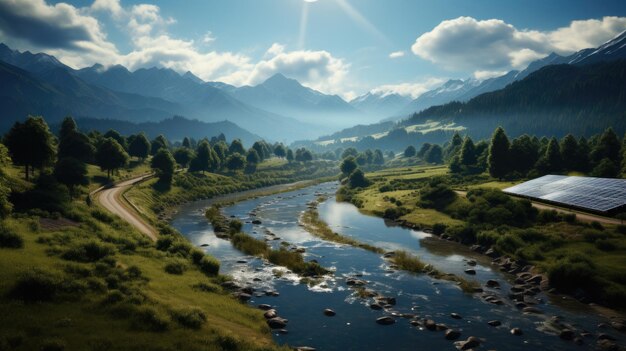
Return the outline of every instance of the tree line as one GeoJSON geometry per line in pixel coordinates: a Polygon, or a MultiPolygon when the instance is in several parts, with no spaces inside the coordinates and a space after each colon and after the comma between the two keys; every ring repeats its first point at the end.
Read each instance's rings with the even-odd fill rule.
{"type": "Polygon", "coordinates": [[[289,163],[298,162],[309,162],[318,157],[304,147],[293,150],[280,143],[270,144],[263,140],[257,141],[247,151],[240,139],[233,139],[229,145],[224,135],[196,140],[186,137],[180,142],[171,143],[164,135],[159,135],[151,140],[143,133],[124,136],[114,130],[110,130],[103,134],[97,131],[92,131],[86,134],[80,131],[73,117],[66,117],[61,124],[57,139],[42,117],[29,116],[24,122],[16,122],[3,139],[7,157],[16,165],[24,167],[25,180],[29,180],[38,170],[41,175],[52,166],[52,174],[58,182],[65,185],[71,190],[76,186],[88,184],[87,164],[95,164],[107,173],[107,179],[118,170],[128,165],[131,158],[135,157],[138,163],[144,163],[151,155],[150,164],[161,182],[170,183],[177,167],[187,168],[191,172],[236,172],[241,171],[254,172],[258,164],[273,156],[286,159],[289,163]]]}

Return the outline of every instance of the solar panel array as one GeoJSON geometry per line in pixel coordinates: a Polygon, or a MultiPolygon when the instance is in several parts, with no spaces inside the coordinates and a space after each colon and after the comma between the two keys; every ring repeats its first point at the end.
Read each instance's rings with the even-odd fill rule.
{"type": "Polygon", "coordinates": [[[620,207],[626,205],[626,179],[598,178],[573,176],[548,175],[532,180],[503,190],[505,193],[566,205],[599,212],[606,212],[620,207]]]}

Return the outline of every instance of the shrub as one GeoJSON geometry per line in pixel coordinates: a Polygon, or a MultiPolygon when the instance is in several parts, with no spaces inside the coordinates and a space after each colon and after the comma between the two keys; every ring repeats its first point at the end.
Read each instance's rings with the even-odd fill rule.
{"type": "Polygon", "coordinates": [[[229,229],[231,234],[239,233],[241,230],[243,225],[241,221],[234,219],[229,222],[229,229]]]}
{"type": "Polygon", "coordinates": [[[170,237],[161,237],[157,240],[156,245],[157,250],[163,251],[167,251],[169,249],[173,242],[173,239],[170,237]]]}
{"type": "Polygon", "coordinates": [[[435,223],[432,228],[433,234],[438,235],[440,235],[444,233],[446,229],[447,226],[445,224],[439,223],[435,223]]]}
{"type": "Polygon", "coordinates": [[[602,230],[600,231],[604,230],[604,228],[602,224],[597,221],[593,221],[592,223],[591,221],[591,227],[597,230],[602,230]]]}
{"type": "Polygon", "coordinates": [[[600,239],[595,242],[595,247],[603,251],[613,251],[618,249],[619,247],[619,241],[615,239],[600,239]]]}
{"type": "Polygon", "coordinates": [[[383,214],[383,217],[387,219],[395,220],[409,213],[410,212],[407,208],[403,207],[399,207],[395,208],[387,208],[383,214]]]}
{"type": "Polygon", "coordinates": [[[474,243],[476,240],[476,233],[473,227],[469,225],[458,225],[456,226],[451,226],[446,229],[446,234],[452,237],[457,239],[463,243],[468,244],[474,243]]]}
{"type": "Polygon", "coordinates": [[[568,214],[563,214],[563,217],[564,221],[571,224],[571,223],[575,223],[576,219],[576,214],[574,213],[566,213],[568,214]]]}
{"type": "Polygon", "coordinates": [[[175,320],[180,324],[185,327],[193,329],[200,329],[202,325],[206,322],[207,318],[204,312],[198,308],[193,307],[175,311],[172,314],[175,320]]]}
{"type": "Polygon", "coordinates": [[[198,265],[199,265],[200,270],[205,274],[209,276],[215,276],[219,273],[220,263],[215,258],[205,255],[200,261],[198,265]]]}
{"type": "Polygon", "coordinates": [[[192,287],[193,289],[205,292],[214,293],[218,293],[222,291],[221,287],[215,284],[211,283],[199,282],[201,283],[194,284],[192,287]]]}
{"type": "Polygon", "coordinates": [[[441,211],[455,200],[457,196],[455,192],[445,184],[441,182],[439,183],[434,183],[434,182],[422,189],[420,193],[420,206],[427,208],[433,208],[441,211]]]}
{"type": "Polygon", "coordinates": [[[0,225],[0,248],[22,248],[24,245],[24,241],[22,237],[8,228],[3,225],[0,225]]]}
{"type": "Polygon", "coordinates": [[[65,344],[62,340],[58,339],[49,339],[43,341],[40,348],[40,351],[63,351],[67,348],[65,344]]]}
{"type": "Polygon", "coordinates": [[[192,246],[186,242],[182,241],[176,241],[166,250],[172,254],[187,258],[189,255],[190,250],[191,252],[192,246]]]}
{"type": "Polygon", "coordinates": [[[63,253],[61,257],[67,260],[81,262],[95,262],[114,254],[115,250],[113,246],[93,240],[90,240],[85,242],[75,244],[63,253]]]}
{"type": "Polygon", "coordinates": [[[202,259],[205,255],[203,251],[197,249],[193,249],[191,252],[191,258],[194,264],[199,264],[202,259]]]}
{"type": "Polygon", "coordinates": [[[477,234],[477,242],[482,245],[487,246],[489,246],[494,245],[501,236],[502,235],[498,232],[494,230],[491,230],[487,231],[482,231],[477,234]]]}
{"type": "Polygon", "coordinates": [[[91,216],[104,223],[110,224],[114,221],[114,217],[105,212],[98,209],[96,209],[91,211],[91,216]]]}
{"type": "Polygon", "coordinates": [[[62,280],[58,274],[52,272],[35,269],[31,269],[22,273],[18,278],[10,293],[10,297],[28,302],[40,302],[53,300],[60,290],[62,280]]]}
{"type": "Polygon", "coordinates": [[[246,234],[242,233],[238,233],[232,236],[231,240],[234,247],[248,255],[260,255],[264,254],[267,250],[267,245],[262,241],[254,238],[246,234]]]}
{"type": "Polygon", "coordinates": [[[570,254],[558,260],[548,269],[548,275],[550,283],[552,286],[564,292],[573,292],[576,288],[591,287],[596,285],[596,274],[595,266],[588,257],[578,254],[570,254]]]}
{"type": "Polygon", "coordinates": [[[181,275],[185,272],[187,268],[184,262],[178,261],[174,261],[176,262],[171,262],[167,264],[164,268],[165,272],[170,274],[177,275],[181,275]]]}
{"type": "Polygon", "coordinates": [[[134,316],[133,325],[136,329],[147,330],[155,332],[162,332],[168,329],[169,325],[169,318],[163,313],[159,311],[152,307],[146,306],[137,307],[135,312],[133,314],[134,316]]]}

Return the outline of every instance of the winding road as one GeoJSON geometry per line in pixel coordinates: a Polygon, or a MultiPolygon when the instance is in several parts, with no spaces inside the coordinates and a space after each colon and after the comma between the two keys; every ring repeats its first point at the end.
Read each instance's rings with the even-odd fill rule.
{"type": "Polygon", "coordinates": [[[154,241],[157,241],[157,234],[155,229],[149,224],[145,222],[137,212],[122,196],[125,190],[126,190],[135,184],[142,181],[147,178],[152,176],[152,174],[148,174],[130,179],[116,184],[109,188],[103,188],[95,192],[98,202],[105,208],[112,213],[117,215],[154,241]]]}

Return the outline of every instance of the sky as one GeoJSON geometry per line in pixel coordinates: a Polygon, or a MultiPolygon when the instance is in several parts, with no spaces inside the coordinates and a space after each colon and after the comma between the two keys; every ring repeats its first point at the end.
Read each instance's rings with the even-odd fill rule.
{"type": "Polygon", "coordinates": [[[550,0],[499,1],[477,0],[207,0],[162,1],[109,0],[0,0],[0,40],[14,49],[49,53],[75,69],[99,63],[108,66],[120,64],[132,70],[153,66],[170,68],[182,73],[190,71],[206,81],[220,81],[238,86],[259,84],[277,72],[298,80],[303,84],[329,94],[337,94],[348,100],[369,91],[385,94],[394,92],[414,98],[452,78],[484,79],[500,75],[513,69],[523,69],[531,62],[554,52],[564,55],[586,48],[598,46],[626,30],[626,1],[550,0]]]}

